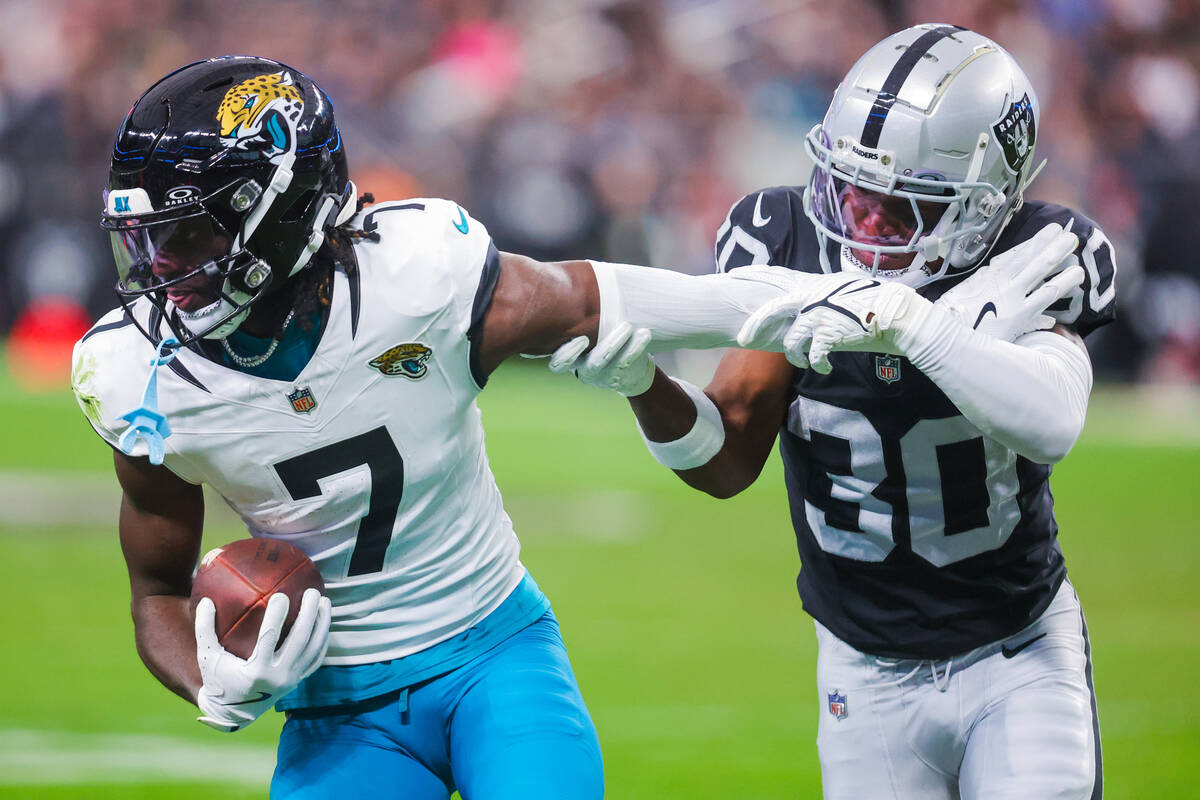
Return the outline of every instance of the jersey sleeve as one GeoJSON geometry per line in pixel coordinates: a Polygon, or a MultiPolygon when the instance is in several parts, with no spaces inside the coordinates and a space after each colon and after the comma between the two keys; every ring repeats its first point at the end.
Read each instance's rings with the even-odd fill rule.
{"type": "Polygon", "coordinates": [[[483,321],[490,306],[499,275],[499,254],[485,226],[452,201],[434,198],[421,198],[376,205],[364,213],[360,224],[364,231],[377,232],[387,253],[388,284],[396,288],[399,307],[406,315],[427,317],[433,327],[441,331],[447,345],[464,348],[473,380],[480,390],[487,380],[480,366],[478,352],[483,321]]]}
{"type": "Polygon", "coordinates": [[[116,428],[125,426],[110,413],[114,398],[105,396],[111,394],[104,371],[104,347],[98,337],[104,334],[120,321],[122,315],[120,311],[113,311],[104,317],[74,346],[72,362],[71,385],[77,402],[86,419],[98,435],[113,448],[117,448],[120,432],[116,428]]]}
{"type": "Polygon", "coordinates": [[[717,233],[714,254],[717,271],[722,272],[753,264],[770,264],[805,271],[820,271],[816,235],[803,211],[802,187],[776,186],[746,195],[734,204],[717,233]]]}
{"type": "Polygon", "coordinates": [[[1033,236],[1045,225],[1056,222],[1065,226],[1069,223],[1081,242],[1075,253],[1085,274],[1083,283],[1064,298],[1050,307],[1049,312],[1057,321],[1083,336],[1115,319],[1116,281],[1116,262],[1114,248],[1101,229],[1096,223],[1084,215],[1066,208],[1047,204],[1021,221],[1016,233],[1016,241],[1023,241],[1033,236]]]}
{"type": "MultiPolygon", "coordinates": [[[[88,422],[99,436],[116,451],[120,449],[119,440],[130,424],[121,416],[142,406],[142,394],[151,370],[150,362],[153,351],[124,312],[118,309],[105,316],[75,344],[72,362],[71,385],[78,404],[88,422]]],[[[164,442],[165,454],[163,465],[182,480],[194,484],[202,483],[201,477],[175,447],[176,442],[169,435],[164,442]]],[[[147,442],[139,438],[134,444],[131,455],[135,457],[148,456],[147,442]]]]}

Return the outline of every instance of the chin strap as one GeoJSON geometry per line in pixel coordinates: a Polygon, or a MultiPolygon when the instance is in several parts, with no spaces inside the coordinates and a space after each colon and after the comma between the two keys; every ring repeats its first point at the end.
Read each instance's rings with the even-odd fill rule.
{"type": "Polygon", "coordinates": [[[289,187],[293,178],[292,167],[295,161],[295,151],[289,151],[283,155],[259,201],[234,239],[232,250],[237,251],[245,246],[273,204],[276,198],[289,187]]]}
{"type": "Polygon", "coordinates": [[[159,367],[169,364],[177,355],[180,344],[173,336],[161,340],[151,363],[151,369],[143,394],[141,406],[118,417],[130,423],[118,440],[118,447],[127,455],[133,456],[139,439],[145,440],[150,463],[157,466],[163,463],[165,452],[164,440],[171,435],[171,429],[165,415],[158,410],[157,389],[157,375],[159,367]]]}

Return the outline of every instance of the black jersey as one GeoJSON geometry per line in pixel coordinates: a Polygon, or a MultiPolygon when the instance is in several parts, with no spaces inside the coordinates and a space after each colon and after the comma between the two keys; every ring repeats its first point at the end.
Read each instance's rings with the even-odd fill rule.
{"type": "MultiPolygon", "coordinates": [[[[925,375],[900,356],[840,351],[831,355],[831,374],[797,369],[779,445],[802,565],[797,583],[805,609],[837,636],[861,651],[894,658],[945,658],[1006,637],[1028,625],[1046,608],[1065,576],[1049,484],[1050,467],[1027,460],[981,433],[925,375]]],[[[802,208],[802,187],[774,187],[747,196],[734,205],[718,233],[715,252],[719,270],[725,271],[753,263],[780,265],[807,272],[821,272],[817,236],[802,208]]],[[[1026,202],[1006,227],[992,252],[1000,253],[1027,239],[1048,223],[1074,221],[1072,230],[1080,237],[1079,259],[1086,272],[1084,284],[1050,310],[1057,320],[1083,335],[1113,319],[1115,271],[1112,248],[1093,221],[1058,205],[1026,202]]],[[[946,277],[918,290],[934,301],[970,273],[946,277]]],[[[829,242],[828,263],[837,271],[842,263],[841,245],[829,242]]]]}

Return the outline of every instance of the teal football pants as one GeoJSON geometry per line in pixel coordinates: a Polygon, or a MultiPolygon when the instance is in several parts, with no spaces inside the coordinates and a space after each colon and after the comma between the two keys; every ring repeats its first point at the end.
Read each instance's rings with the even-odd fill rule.
{"type": "Polygon", "coordinates": [[[569,662],[556,619],[551,612],[496,647],[454,671],[406,690],[337,709],[291,712],[281,734],[276,771],[271,786],[270,798],[297,800],[354,797],[446,800],[456,788],[465,800],[586,800],[603,797],[603,771],[598,739],[569,662]]]}

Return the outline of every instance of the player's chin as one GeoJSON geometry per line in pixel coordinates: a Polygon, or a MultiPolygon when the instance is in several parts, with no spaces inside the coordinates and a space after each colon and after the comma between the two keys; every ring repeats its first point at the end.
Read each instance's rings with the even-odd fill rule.
{"type": "Polygon", "coordinates": [[[198,291],[182,287],[168,289],[166,293],[167,297],[176,308],[184,312],[195,312],[203,310],[214,303],[218,298],[215,293],[208,291],[198,291]]]}
{"type": "MultiPolygon", "coordinates": [[[[916,253],[886,253],[878,255],[877,270],[885,272],[907,269],[911,265],[916,257],[916,253]]],[[[875,253],[871,251],[859,250],[852,250],[853,256],[869,269],[876,259],[875,253]]]]}

